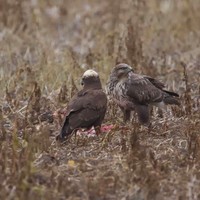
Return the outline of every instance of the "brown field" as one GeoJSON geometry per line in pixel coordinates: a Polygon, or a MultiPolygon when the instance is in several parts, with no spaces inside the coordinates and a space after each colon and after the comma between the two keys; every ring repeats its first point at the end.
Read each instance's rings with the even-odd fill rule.
{"type": "Polygon", "coordinates": [[[28,0],[0,0],[0,184],[0,199],[25,199],[34,200],[38,199],[105,200],[200,200],[200,11],[200,5],[199,0],[183,0],[179,1],[167,0],[111,0],[107,1],[87,0],[28,0]],[[125,127],[121,128],[122,114],[118,108],[110,101],[104,124],[113,124],[115,128],[106,133],[102,133],[99,137],[87,137],[87,135],[74,135],[64,144],[56,143],[55,138],[59,131],[62,120],[60,115],[53,117],[53,113],[59,109],[65,108],[74,93],[80,88],[80,78],[85,69],[92,68],[99,72],[104,87],[113,66],[120,62],[125,62],[133,66],[136,72],[156,77],[166,83],[167,88],[179,93],[181,100],[181,107],[169,107],[160,118],[155,109],[152,118],[152,131],[139,125],[135,119],[125,127]]]}

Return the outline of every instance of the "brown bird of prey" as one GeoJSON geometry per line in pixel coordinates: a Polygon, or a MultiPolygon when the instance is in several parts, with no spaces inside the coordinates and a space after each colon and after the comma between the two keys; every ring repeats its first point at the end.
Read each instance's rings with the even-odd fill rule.
{"type": "Polygon", "coordinates": [[[140,123],[148,125],[150,120],[149,108],[151,104],[162,108],[164,105],[171,104],[180,105],[178,99],[179,95],[174,92],[168,91],[164,89],[165,85],[161,82],[151,77],[137,74],[133,72],[133,69],[127,64],[122,63],[117,65],[112,71],[106,87],[107,93],[112,99],[116,102],[123,112],[124,118],[124,122],[130,119],[131,111],[135,110],[138,116],[140,123]]]}
{"type": "Polygon", "coordinates": [[[88,129],[94,126],[97,135],[97,131],[100,131],[100,127],[104,118],[106,112],[107,106],[107,97],[105,93],[103,92],[101,82],[98,73],[93,70],[89,70],[85,71],[84,75],[83,73],[81,84],[83,85],[83,89],[78,92],[71,100],[67,108],[67,111],[65,119],[59,135],[55,138],[58,140],[62,140],[68,137],[73,131],[77,131],[80,128],[84,128],[88,129]]]}

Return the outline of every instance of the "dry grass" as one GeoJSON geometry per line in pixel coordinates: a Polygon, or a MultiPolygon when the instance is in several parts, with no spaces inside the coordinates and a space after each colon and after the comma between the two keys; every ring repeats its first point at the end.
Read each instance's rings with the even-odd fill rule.
{"type": "Polygon", "coordinates": [[[166,0],[159,1],[153,0],[147,1],[127,0],[122,2],[117,0],[103,1],[82,1],[78,0],[70,1],[25,0],[17,1],[12,0],[0,2],[0,110],[0,199],[119,199],[123,200],[164,199],[195,200],[200,199],[200,66],[200,25],[199,0],[170,1],[166,0]],[[181,95],[182,106],[169,108],[164,114],[163,118],[158,117],[155,111],[152,120],[152,127],[150,131],[139,125],[134,120],[125,127],[120,127],[122,116],[118,109],[110,102],[105,121],[106,124],[116,124],[115,129],[98,137],[88,137],[83,135],[73,136],[67,144],[56,144],[55,137],[59,130],[62,119],[54,119],[52,114],[58,109],[65,107],[74,93],[80,88],[80,77],[85,69],[94,67],[100,74],[104,86],[111,69],[115,64],[122,61],[134,66],[135,70],[161,79],[171,88],[181,95]]]}

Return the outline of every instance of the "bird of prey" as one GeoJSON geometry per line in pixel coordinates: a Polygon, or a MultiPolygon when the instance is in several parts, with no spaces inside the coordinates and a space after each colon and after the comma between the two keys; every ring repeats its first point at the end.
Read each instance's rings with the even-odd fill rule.
{"type": "Polygon", "coordinates": [[[94,126],[97,134],[97,131],[99,131],[106,112],[107,106],[107,97],[105,93],[103,92],[101,82],[98,73],[93,70],[89,70],[85,71],[84,75],[83,73],[81,84],[83,85],[83,89],[79,91],[76,95],[75,94],[69,103],[69,104],[67,108],[66,116],[59,135],[55,138],[58,140],[62,140],[68,137],[73,131],[77,131],[80,128],[84,128],[88,129],[94,126]]]}
{"type": "Polygon", "coordinates": [[[161,82],[151,77],[134,73],[132,67],[126,64],[122,63],[117,65],[113,69],[111,73],[106,87],[107,93],[116,103],[121,109],[123,113],[124,117],[124,122],[130,120],[131,111],[136,111],[140,123],[148,125],[150,120],[149,107],[152,105],[154,105],[162,108],[164,105],[171,104],[180,105],[180,102],[178,100],[179,95],[174,92],[168,91],[164,89],[165,85],[161,82]]]}

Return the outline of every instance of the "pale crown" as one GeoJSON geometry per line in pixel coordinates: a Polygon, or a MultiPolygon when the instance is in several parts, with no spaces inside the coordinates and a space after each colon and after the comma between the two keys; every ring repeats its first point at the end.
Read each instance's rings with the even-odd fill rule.
{"type": "Polygon", "coordinates": [[[99,76],[97,72],[91,69],[90,69],[86,71],[85,71],[83,75],[83,78],[92,77],[98,77],[99,76]]]}

